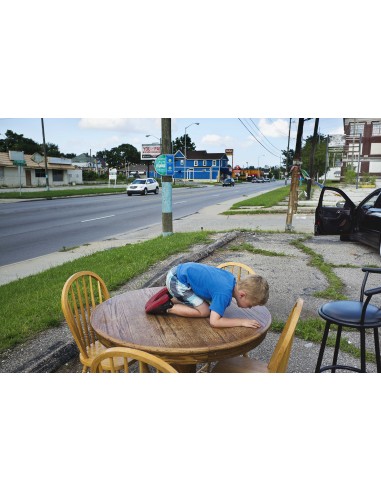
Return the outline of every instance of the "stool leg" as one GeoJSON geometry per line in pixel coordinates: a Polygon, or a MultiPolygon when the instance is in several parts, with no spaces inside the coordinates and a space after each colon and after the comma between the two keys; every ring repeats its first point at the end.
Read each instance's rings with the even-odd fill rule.
{"type": "Polygon", "coordinates": [[[322,340],[316,367],[315,369],[315,373],[319,373],[320,371],[321,366],[325,348],[327,339],[329,333],[330,323],[328,320],[326,323],[325,329],[322,340]]]}
{"type": "Polygon", "coordinates": [[[366,371],[366,356],[365,337],[365,329],[361,328],[363,329],[360,329],[360,340],[361,360],[361,372],[365,373],[366,371]]]}
{"type": "MultiPolygon", "coordinates": [[[[338,325],[336,340],[333,359],[333,364],[334,366],[337,365],[338,352],[339,352],[342,329],[342,325],[338,325]]],[[[334,373],[336,372],[336,368],[332,368],[331,372],[334,373]]]]}
{"type": "Polygon", "coordinates": [[[377,372],[380,373],[381,371],[380,349],[379,341],[379,337],[378,328],[374,328],[374,332],[375,350],[376,360],[377,368],[377,372]]]}

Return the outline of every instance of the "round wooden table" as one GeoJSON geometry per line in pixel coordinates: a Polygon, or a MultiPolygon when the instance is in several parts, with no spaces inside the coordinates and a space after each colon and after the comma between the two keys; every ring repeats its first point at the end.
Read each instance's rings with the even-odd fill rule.
{"type": "Polygon", "coordinates": [[[163,315],[146,314],[144,307],[149,298],[162,288],[156,287],[131,291],[115,296],[100,304],[94,309],[91,315],[91,323],[101,342],[107,347],[120,346],[142,350],[158,356],[174,366],[182,372],[195,370],[196,364],[216,361],[246,353],[256,347],[264,340],[271,323],[271,314],[265,306],[259,306],[248,309],[239,308],[233,298],[223,317],[232,318],[245,318],[255,319],[260,322],[261,327],[256,329],[243,327],[220,328],[216,329],[210,326],[208,318],[187,318],[169,314],[163,315]]]}

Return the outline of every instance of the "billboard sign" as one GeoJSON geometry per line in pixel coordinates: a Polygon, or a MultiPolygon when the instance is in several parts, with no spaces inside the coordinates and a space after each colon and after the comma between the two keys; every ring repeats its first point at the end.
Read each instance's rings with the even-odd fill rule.
{"type": "Polygon", "coordinates": [[[142,145],[141,158],[143,160],[153,160],[157,158],[161,153],[161,148],[160,144],[144,144],[142,145]]]}
{"type": "Polygon", "coordinates": [[[328,147],[331,148],[343,148],[345,145],[345,135],[337,134],[335,135],[329,135],[329,140],[328,147]]]}

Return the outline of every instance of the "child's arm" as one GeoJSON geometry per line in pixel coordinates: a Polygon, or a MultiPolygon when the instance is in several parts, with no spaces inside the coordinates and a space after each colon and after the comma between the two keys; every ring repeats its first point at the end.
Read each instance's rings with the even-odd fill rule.
{"type": "Polygon", "coordinates": [[[211,311],[210,316],[210,325],[214,328],[226,328],[231,327],[242,326],[252,328],[258,328],[261,326],[259,322],[255,320],[246,318],[229,318],[221,317],[216,311],[211,311]]]}

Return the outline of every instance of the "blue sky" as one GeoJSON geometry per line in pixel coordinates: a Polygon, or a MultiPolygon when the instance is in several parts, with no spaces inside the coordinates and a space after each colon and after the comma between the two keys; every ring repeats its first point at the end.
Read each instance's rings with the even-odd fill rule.
{"type": "MultiPolygon", "coordinates": [[[[233,164],[243,165],[279,165],[281,150],[287,149],[289,118],[195,118],[172,118],[172,139],[184,135],[185,129],[196,146],[197,150],[206,150],[210,152],[223,152],[227,149],[234,149],[233,164]]],[[[161,135],[161,118],[44,118],[45,141],[57,144],[61,152],[67,153],[72,152],[78,154],[91,151],[93,155],[98,151],[115,147],[123,143],[129,143],[141,151],[141,144],[155,142],[161,135]],[[147,133],[154,136],[146,138],[147,133]]],[[[41,143],[42,139],[41,118],[0,118],[0,134],[4,134],[8,129],[41,143]]],[[[326,134],[343,133],[343,118],[322,118],[319,125],[320,132],[326,134]]],[[[298,118],[292,118],[291,125],[290,148],[294,150],[298,118]]],[[[313,134],[314,119],[305,122],[303,138],[313,134]]]]}

